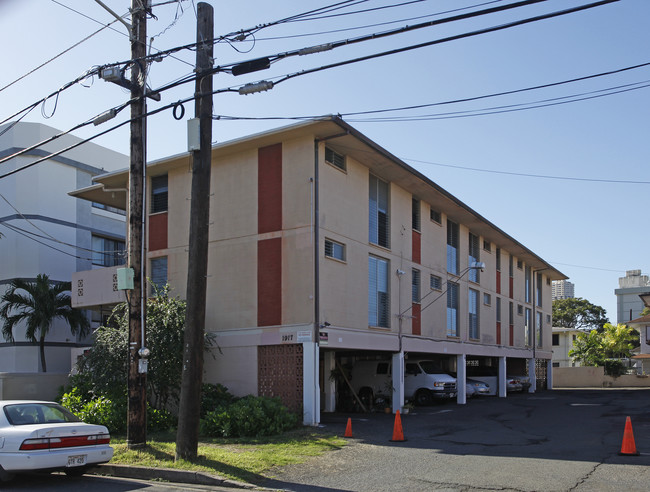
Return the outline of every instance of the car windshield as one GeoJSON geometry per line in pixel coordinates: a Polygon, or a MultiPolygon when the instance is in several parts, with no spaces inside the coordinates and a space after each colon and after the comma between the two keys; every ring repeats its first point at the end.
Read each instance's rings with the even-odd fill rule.
{"type": "Polygon", "coordinates": [[[441,369],[432,361],[420,361],[419,364],[424,372],[428,374],[445,374],[445,372],[441,369]]]}
{"type": "Polygon", "coordinates": [[[15,425],[44,424],[72,422],[81,422],[81,420],[69,411],[57,404],[53,403],[18,403],[4,406],[4,412],[10,424],[15,425]]]}

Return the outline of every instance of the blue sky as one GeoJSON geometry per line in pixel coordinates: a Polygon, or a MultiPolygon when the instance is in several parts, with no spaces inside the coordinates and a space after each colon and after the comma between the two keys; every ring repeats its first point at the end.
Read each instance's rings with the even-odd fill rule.
{"type": "MultiPolygon", "coordinates": [[[[615,288],[627,269],[640,269],[649,274],[647,248],[650,233],[643,222],[648,190],[650,150],[650,93],[644,82],[650,84],[650,66],[548,88],[415,110],[355,116],[350,113],[437,103],[523,89],[618,70],[650,62],[644,48],[650,47],[650,1],[622,0],[614,3],[563,16],[306,75],[281,82],[269,92],[245,96],[229,93],[214,95],[214,114],[242,117],[292,117],[338,113],[366,135],[425,174],[567,275],[575,285],[577,295],[605,308],[611,320],[616,322],[615,288]],[[555,104],[567,96],[590,97],[583,101],[555,104]],[[526,103],[546,106],[514,111],[526,103]],[[404,117],[421,116],[417,121],[404,121],[404,117]],[[378,117],[402,118],[378,122],[378,117]],[[457,113],[453,119],[439,113],[457,113]]],[[[93,66],[130,59],[130,47],[123,25],[116,23],[14,84],[4,87],[98,30],[114,18],[92,0],[0,0],[0,34],[3,44],[3,68],[0,72],[0,117],[5,118],[52,93],[93,66]]],[[[506,4],[513,1],[461,0],[430,0],[426,1],[368,0],[331,13],[346,15],[287,23],[259,29],[253,41],[216,44],[215,64],[223,65],[506,4]]],[[[214,78],[214,88],[237,87],[256,80],[279,80],[284,75],[401,47],[423,43],[590,3],[586,0],[547,0],[538,4],[339,48],[328,52],[280,60],[267,71],[236,77],[222,72],[214,78]]],[[[128,100],[124,89],[95,78],[66,90],[24,118],[66,130],[128,100]]],[[[214,2],[216,36],[263,25],[330,4],[325,0],[214,2]]],[[[148,36],[154,36],[153,47],[162,50],[196,41],[196,19],[192,0],[165,4],[165,0],[153,0],[155,18],[148,21],[148,36]]],[[[167,111],[149,118],[148,156],[150,160],[186,151],[186,124],[167,111]]],[[[153,89],[191,73],[195,52],[184,51],[151,66],[149,84],[153,89]]],[[[293,122],[289,120],[220,120],[213,123],[213,140],[220,142],[293,122]]],[[[94,141],[117,151],[128,153],[128,125],[94,141]]],[[[165,92],[160,103],[149,102],[150,110],[193,95],[193,83],[165,92]]],[[[83,139],[128,118],[128,108],[111,122],[75,132],[83,139]]],[[[115,12],[126,14],[131,0],[104,0],[115,12]]],[[[193,115],[192,103],[185,105],[186,115],[193,115]]]]}

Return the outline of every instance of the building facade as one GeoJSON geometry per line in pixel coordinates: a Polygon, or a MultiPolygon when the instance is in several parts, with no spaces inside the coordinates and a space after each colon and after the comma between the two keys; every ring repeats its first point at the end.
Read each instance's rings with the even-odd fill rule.
{"type": "MultiPolygon", "coordinates": [[[[278,395],[291,407],[304,413],[304,423],[318,423],[321,410],[334,411],[346,397],[346,382],[335,377],[360,359],[380,358],[392,361],[394,411],[403,405],[404,358],[423,357],[433,359],[445,370],[458,373],[458,403],[465,403],[465,370],[468,365],[486,366],[499,374],[499,395],[505,396],[506,373],[529,373],[543,385],[551,364],[551,281],[567,278],[527,248],[444,190],[338,118],[313,121],[213,146],[211,183],[210,218],[206,329],[215,333],[220,350],[205,358],[205,380],[223,384],[236,394],[278,395]]],[[[184,297],[186,290],[191,177],[187,153],[150,164],[147,225],[148,269],[155,283],[169,281],[173,295],[184,297]]],[[[125,171],[96,178],[96,185],[75,192],[80,198],[101,201],[101,190],[124,187],[128,176],[125,171]]],[[[86,281],[85,299],[75,298],[76,305],[93,304],[100,291],[110,290],[109,277],[91,279],[79,271],[80,280],[86,281]]]]}
{"type": "MultiPolygon", "coordinates": [[[[0,292],[4,292],[10,282],[15,279],[34,280],[38,274],[47,274],[52,281],[70,281],[73,272],[109,266],[124,259],[120,254],[123,249],[125,237],[125,213],[100,204],[79,200],[69,196],[68,192],[91,183],[92,177],[128,165],[126,156],[91,143],[86,143],[63,154],[33,165],[35,161],[81,141],[77,136],[65,135],[50,143],[35,148],[0,165],[0,273],[0,292]]],[[[37,372],[41,370],[38,346],[25,339],[23,330],[19,327],[14,332],[15,344],[0,339],[0,373],[37,372]]],[[[0,127],[0,157],[13,155],[59,133],[56,129],[41,124],[21,122],[0,127]]],[[[71,366],[71,349],[89,342],[72,335],[66,323],[56,321],[47,336],[45,356],[48,372],[69,373],[71,366]]],[[[99,319],[96,315],[93,325],[98,327],[99,319]]]]}
{"type": "Polygon", "coordinates": [[[553,281],[551,286],[552,290],[552,300],[566,299],[575,297],[575,285],[567,280],[560,280],[558,281],[553,281]]]}
{"type": "Polygon", "coordinates": [[[553,349],[552,363],[553,367],[578,367],[582,364],[578,361],[574,361],[568,354],[573,348],[573,344],[576,339],[578,334],[585,331],[572,328],[568,328],[552,327],[552,351],[553,349]]]}
{"type": "Polygon", "coordinates": [[[641,270],[628,270],[625,277],[619,278],[619,288],[614,291],[617,298],[617,323],[626,324],[640,316],[645,307],[639,295],[642,294],[650,293],[650,277],[647,275],[643,275],[641,270]]]}

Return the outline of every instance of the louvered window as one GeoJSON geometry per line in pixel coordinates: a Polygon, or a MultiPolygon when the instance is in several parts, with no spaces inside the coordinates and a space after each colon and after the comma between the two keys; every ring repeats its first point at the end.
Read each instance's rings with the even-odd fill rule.
{"type": "Polygon", "coordinates": [[[430,219],[435,222],[439,224],[441,224],[442,223],[441,218],[441,213],[438,211],[432,208],[430,210],[430,219]]]}
{"type": "Polygon", "coordinates": [[[442,278],[438,276],[434,275],[430,275],[430,288],[434,290],[442,290],[442,278]]]}
{"type": "Polygon", "coordinates": [[[412,303],[419,303],[421,298],[420,283],[421,278],[421,274],[420,270],[412,269],[412,303]]]}
{"type": "Polygon", "coordinates": [[[421,231],[421,212],[420,214],[421,207],[420,200],[413,198],[412,201],[412,228],[417,231],[421,231]]]}
{"type": "Polygon", "coordinates": [[[479,292],[473,289],[469,289],[468,299],[469,311],[469,337],[472,339],[479,339],[479,292]]]}
{"type": "Polygon", "coordinates": [[[447,271],[452,274],[458,274],[459,264],[458,258],[459,236],[459,225],[449,220],[447,222],[447,271]]]}
{"type": "Polygon", "coordinates": [[[453,337],[457,337],[459,333],[458,306],[459,308],[459,285],[455,283],[448,283],[447,298],[447,335],[453,337]]]}
{"type": "Polygon", "coordinates": [[[369,181],[369,242],[386,248],[390,248],[389,233],[389,184],[370,174],[369,181]]]}
{"type": "MultiPolygon", "coordinates": [[[[479,262],[480,258],[479,237],[471,233],[469,235],[469,265],[471,266],[475,263],[479,262]]],[[[472,267],[469,272],[469,280],[473,282],[479,283],[480,279],[480,271],[472,267]]]]}
{"type": "Polygon", "coordinates": [[[151,187],[152,191],[151,198],[151,213],[163,212],[168,210],[168,178],[167,174],[162,176],[156,176],[151,178],[151,187]]]}
{"type": "Polygon", "coordinates": [[[331,258],[337,259],[341,261],[345,261],[345,245],[329,239],[325,239],[325,256],[331,258]]]}
{"type": "Polygon", "coordinates": [[[334,151],[327,146],[325,149],[325,161],[330,164],[346,172],[346,164],[344,156],[334,151]]]}
{"type": "Polygon", "coordinates": [[[368,278],[369,282],[368,297],[368,320],[369,326],[383,327],[387,328],[390,326],[389,307],[389,291],[388,284],[389,280],[388,273],[389,269],[388,265],[388,261],[370,255],[369,260],[369,273],[368,278]]]}

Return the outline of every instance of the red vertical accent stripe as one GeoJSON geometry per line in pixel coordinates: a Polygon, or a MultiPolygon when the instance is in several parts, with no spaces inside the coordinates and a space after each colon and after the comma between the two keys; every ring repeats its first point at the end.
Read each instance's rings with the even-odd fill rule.
{"type": "Polygon", "coordinates": [[[501,344],[501,322],[496,322],[496,344],[499,345],[501,344]]]}
{"type": "Polygon", "coordinates": [[[282,143],[258,149],[258,232],[259,234],[282,230],[282,143]]]}
{"type": "Polygon", "coordinates": [[[421,304],[412,303],[412,334],[415,335],[421,335],[421,304]]]}
{"type": "Polygon", "coordinates": [[[421,262],[421,233],[415,230],[412,230],[412,262],[420,264],[421,262]]]}
{"type": "Polygon", "coordinates": [[[148,219],[149,223],[149,245],[148,247],[149,251],[154,251],[168,248],[168,214],[167,212],[150,215],[148,219]]]}
{"type": "Polygon", "coordinates": [[[514,325],[510,324],[509,327],[509,345],[512,346],[514,345],[514,325]]]}
{"type": "Polygon", "coordinates": [[[273,238],[270,239],[258,241],[257,284],[257,320],[258,326],[269,326],[280,325],[282,321],[282,238],[273,238]]]}
{"type": "MultiPolygon", "coordinates": [[[[258,241],[257,262],[257,316],[258,326],[267,326],[280,325],[282,321],[282,239],[278,237],[258,241]]],[[[258,234],[282,231],[282,143],[258,149],[258,234]]]]}
{"type": "Polygon", "coordinates": [[[497,294],[501,294],[501,273],[500,271],[496,271],[496,292],[497,294]]]}

